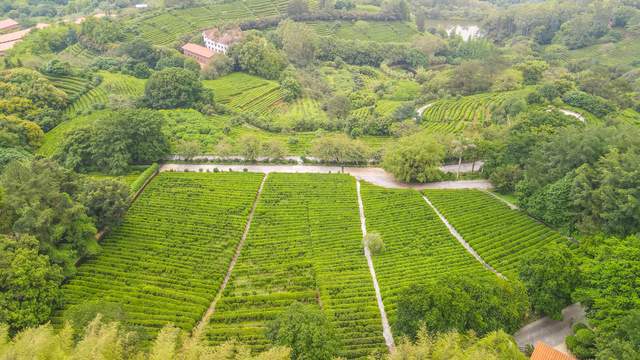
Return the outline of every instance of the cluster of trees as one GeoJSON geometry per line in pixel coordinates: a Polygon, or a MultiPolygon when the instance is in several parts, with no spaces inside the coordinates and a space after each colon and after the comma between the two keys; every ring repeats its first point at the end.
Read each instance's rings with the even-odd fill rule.
{"type": "Polygon", "coordinates": [[[640,10],[637,4],[621,1],[615,1],[605,5],[597,1],[589,1],[583,4],[578,4],[571,1],[559,1],[561,2],[519,3],[499,10],[493,13],[483,26],[489,36],[498,41],[502,41],[519,36],[526,36],[531,38],[539,44],[559,43],[570,49],[576,49],[591,45],[599,41],[616,41],[622,39],[620,29],[633,30],[640,21],[640,10]]]}
{"type": "Polygon", "coordinates": [[[55,308],[61,301],[59,287],[64,278],[74,273],[76,262],[81,258],[95,255],[100,250],[96,240],[97,228],[113,227],[119,223],[128,206],[129,190],[125,184],[110,179],[98,180],[79,176],[50,160],[37,159],[30,161],[15,161],[6,166],[0,178],[0,266],[0,323],[6,324],[11,335],[24,328],[40,324],[48,320],[55,308]]]}
{"type": "Polygon", "coordinates": [[[481,336],[491,332],[501,330],[511,333],[517,331],[525,319],[529,309],[529,301],[524,285],[516,279],[505,280],[496,276],[484,277],[475,277],[471,275],[457,275],[449,274],[424,284],[415,284],[404,289],[399,297],[395,327],[395,333],[415,339],[421,327],[425,325],[429,332],[444,333],[454,330],[465,332],[473,331],[481,336]]]}
{"type": "Polygon", "coordinates": [[[291,360],[291,350],[286,347],[276,347],[259,354],[253,354],[247,346],[231,341],[215,347],[207,345],[203,340],[187,336],[182,330],[170,325],[164,326],[145,352],[138,350],[136,345],[140,340],[136,335],[118,322],[103,320],[102,316],[98,316],[79,332],[69,324],[57,331],[49,324],[25,330],[11,339],[8,338],[6,327],[0,327],[0,358],[67,358],[74,359],[107,358],[115,360],[140,359],[140,358],[159,359],[201,360],[212,359],[247,360],[291,360]]]}
{"type": "Polygon", "coordinates": [[[570,232],[577,230],[588,233],[604,232],[608,234],[627,235],[637,232],[640,227],[640,209],[637,204],[639,184],[633,173],[640,163],[640,145],[638,141],[639,133],[637,127],[621,123],[580,125],[569,121],[561,114],[543,111],[522,112],[513,125],[496,137],[489,147],[484,170],[500,191],[516,191],[520,205],[536,217],[552,225],[570,232]]]}
{"type": "Polygon", "coordinates": [[[77,128],[67,133],[63,144],[54,157],[67,168],[82,172],[97,170],[108,173],[115,174],[123,173],[131,164],[147,164],[163,159],[169,152],[168,142],[162,130],[163,115],[157,111],[138,109],[140,110],[124,110],[101,113],[98,119],[86,126],[77,128]]]}
{"type": "Polygon", "coordinates": [[[69,103],[66,94],[54,87],[50,82],[36,71],[20,68],[0,72],[0,171],[11,161],[30,158],[32,154],[41,144],[45,132],[63,120],[62,110],[69,103]]]}
{"type": "Polygon", "coordinates": [[[35,18],[46,17],[57,17],[75,14],[83,14],[90,13],[95,10],[98,10],[107,12],[135,5],[137,1],[127,0],[86,2],[88,1],[61,1],[39,0],[24,2],[18,2],[10,0],[4,0],[0,2],[0,16],[20,20],[25,23],[29,24],[34,23],[35,18]]]}

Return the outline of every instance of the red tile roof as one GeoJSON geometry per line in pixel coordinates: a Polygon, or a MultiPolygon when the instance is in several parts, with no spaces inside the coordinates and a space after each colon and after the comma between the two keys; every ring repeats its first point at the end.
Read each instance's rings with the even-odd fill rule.
{"type": "Polygon", "coordinates": [[[11,19],[7,19],[3,20],[0,20],[0,30],[2,30],[18,26],[18,24],[15,20],[11,19]]]}
{"type": "Polygon", "coordinates": [[[10,42],[0,43],[0,54],[3,54],[14,46],[18,41],[14,41],[10,42]]]}
{"type": "Polygon", "coordinates": [[[213,51],[205,47],[196,44],[190,43],[188,43],[181,47],[183,51],[187,51],[192,53],[206,58],[210,58],[214,56],[215,54],[213,51]]]}
{"type": "Polygon", "coordinates": [[[23,38],[31,31],[31,27],[30,29],[27,29],[2,35],[0,35],[0,43],[11,42],[22,39],[23,38]]]}
{"type": "Polygon", "coordinates": [[[534,360],[576,360],[576,358],[567,354],[563,353],[540,341],[538,341],[535,346],[534,351],[529,359],[534,360]]]}

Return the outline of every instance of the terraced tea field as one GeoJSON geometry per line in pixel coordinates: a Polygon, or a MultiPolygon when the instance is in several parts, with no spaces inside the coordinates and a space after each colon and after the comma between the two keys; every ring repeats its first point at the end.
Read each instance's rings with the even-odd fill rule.
{"type": "Polygon", "coordinates": [[[269,115],[276,111],[279,107],[283,97],[279,84],[277,82],[264,79],[243,73],[233,73],[215,80],[203,81],[204,87],[214,90],[214,97],[217,102],[228,106],[235,110],[243,112],[250,112],[259,115],[269,115]]]}
{"type": "Polygon", "coordinates": [[[512,210],[505,204],[487,193],[477,190],[425,190],[424,193],[438,210],[444,215],[449,222],[485,261],[501,273],[516,271],[518,267],[527,256],[549,242],[564,240],[560,234],[517,210],[512,210]]]}
{"type": "Polygon", "coordinates": [[[364,357],[372,351],[384,348],[381,323],[371,279],[361,247],[362,234],[360,227],[354,178],[346,175],[304,174],[270,174],[255,213],[248,239],[232,274],[232,278],[205,332],[211,343],[218,344],[229,338],[235,337],[258,351],[270,345],[264,333],[266,324],[293,301],[315,304],[322,308],[336,327],[342,343],[342,355],[349,359],[364,357]]]}
{"type": "Polygon", "coordinates": [[[151,182],[142,195],[131,207],[125,217],[123,224],[104,239],[101,253],[79,266],[77,274],[63,287],[64,307],[62,313],[72,311],[74,305],[94,301],[114,303],[120,305],[127,315],[126,323],[144,328],[149,335],[154,335],[164,325],[171,323],[189,332],[203,314],[221,283],[236,246],[240,239],[250,210],[263,175],[248,173],[162,173],[151,182]]]}
{"type": "Polygon", "coordinates": [[[529,90],[516,90],[518,91],[490,93],[468,96],[464,97],[459,100],[453,99],[439,100],[424,111],[422,123],[430,132],[449,133],[456,133],[461,131],[471,124],[478,126],[482,126],[491,121],[491,110],[495,107],[499,106],[509,98],[514,97],[525,98],[529,90]]]}
{"type": "Polygon", "coordinates": [[[65,92],[70,100],[74,101],[87,90],[90,86],[90,80],[88,79],[76,76],[51,76],[45,75],[46,78],[57,88],[65,92]]]}
{"type": "Polygon", "coordinates": [[[400,21],[359,21],[355,22],[345,21],[316,21],[308,23],[319,36],[335,36],[343,39],[382,42],[411,42],[414,36],[419,34],[415,28],[409,23],[400,21]]]}
{"type": "Polygon", "coordinates": [[[487,270],[461,246],[416,190],[387,189],[366,183],[361,183],[361,194],[365,213],[368,233],[377,232],[382,236],[386,251],[373,257],[374,264],[384,303],[391,325],[395,323],[396,306],[399,292],[409,285],[433,279],[446,274],[474,274],[478,276],[496,276],[487,270]]]}
{"type": "Polygon", "coordinates": [[[118,95],[125,96],[129,99],[134,99],[143,95],[144,90],[145,80],[126,75],[101,71],[97,74],[102,77],[102,82],[95,88],[86,93],[80,97],[69,107],[67,111],[72,114],[77,114],[92,109],[98,105],[108,105],[110,95],[118,95]]]}
{"type": "MultiPolygon", "coordinates": [[[[241,20],[247,20],[285,14],[288,0],[246,0],[242,1],[218,2],[209,5],[183,9],[173,9],[166,11],[151,13],[143,17],[136,18],[129,24],[134,28],[145,38],[157,45],[167,45],[180,39],[183,35],[196,33],[201,30],[241,20]]],[[[317,8],[317,1],[310,1],[309,5],[312,9],[317,8]]]]}

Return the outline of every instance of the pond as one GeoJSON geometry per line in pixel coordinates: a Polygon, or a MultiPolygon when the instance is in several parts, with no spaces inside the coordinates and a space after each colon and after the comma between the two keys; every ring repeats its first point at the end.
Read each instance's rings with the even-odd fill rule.
{"type": "Polygon", "coordinates": [[[476,38],[481,36],[481,29],[478,24],[466,21],[446,20],[434,20],[428,19],[425,25],[427,29],[430,28],[443,29],[449,36],[455,34],[462,37],[465,42],[471,39],[476,38]]]}

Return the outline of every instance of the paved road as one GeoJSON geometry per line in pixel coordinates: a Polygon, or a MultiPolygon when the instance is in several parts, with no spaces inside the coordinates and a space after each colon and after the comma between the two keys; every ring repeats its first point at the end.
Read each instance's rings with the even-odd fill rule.
{"type": "Polygon", "coordinates": [[[398,182],[392,175],[381,168],[365,167],[348,167],[313,165],[242,165],[208,164],[165,164],[161,166],[160,171],[184,171],[186,170],[194,172],[203,171],[212,171],[216,168],[222,171],[242,171],[246,169],[251,172],[258,172],[269,173],[273,172],[296,173],[338,173],[342,172],[350,174],[358,179],[380,186],[390,188],[433,189],[460,189],[464,188],[487,189],[491,189],[493,185],[487,180],[466,180],[437,182],[425,184],[409,183],[398,182]]]}
{"type": "Polygon", "coordinates": [[[578,304],[573,304],[563,310],[563,320],[559,321],[553,320],[547,317],[542,318],[525,326],[514,334],[515,339],[519,346],[523,347],[528,344],[534,344],[538,341],[542,341],[561,351],[566,352],[565,339],[572,332],[571,328],[576,322],[585,322],[585,312],[583,307],[578,304]]]}

